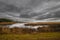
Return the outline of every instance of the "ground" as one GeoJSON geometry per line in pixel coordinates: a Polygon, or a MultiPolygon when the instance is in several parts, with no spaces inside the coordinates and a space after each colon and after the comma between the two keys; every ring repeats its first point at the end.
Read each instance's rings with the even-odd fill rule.
{"type": "Polygon", "coordinates": [[[46,33],[42,33],[30,34],[0,34],[0,40],[60,40],[60,32],[47,32],[49,33],[44,32],[46,33]]]}

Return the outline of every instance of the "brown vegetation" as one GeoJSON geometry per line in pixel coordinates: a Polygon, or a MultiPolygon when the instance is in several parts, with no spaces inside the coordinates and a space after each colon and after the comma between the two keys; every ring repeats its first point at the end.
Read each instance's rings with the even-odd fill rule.
{"type": "Polygon", "coordinates": [[[0,25],[7,25],[14,24],[16,22],[0,22],[0,25]]]}
{"type": "Polygon", "coordinates": [[[60,25],[60,22],[31,22],[33,23],[24,24],[27,25],[34,25],[32,26],[39,25],[60,25]]]}
{"type": "Polygon", "coordinates": [[[55,27],[57,26],[52,26],[50,27],[40,27],[36,29],[38,30],[34,29],[24,28],[13,27],[15,28],[4,27],[0,27],[0,33],[5,34],[13,33],[16,34],[21,34],[32,33],[45,32],[60,32],[60,26],[58,27],[59,26],[55,27]]]}
{"type": "MultiPolygon", "coordinates": [[[[50,22],[50,23],[47,22],[45,23],[45,22],[44,23],[43,22],[42,23],[30,23],[26,25],[30,25],[31,26],[32,25],[32,26],[35,26],[35,25],[41,25],[41,24],[44,24],[44,25],[42,25],[43,27],[39,27],[39,28],[37,28],[37,30],[36,29],[30,29],[30,28],[18,28],[19,27],[9,28],[9,27],[2,26],[0,27],[0,33],[2,33],[2,34],[9,34],[9,33],[14,33],[14,34],[25,34],[25,33],[38,33],[38,32],[60,32],[60,25],[59,24],[60,24],[60,22],[57,23],[56,22],[53,23],[53,22],[52,23],[50,22]],[[45,27],[44,25],[48,24],[48,27],[45,27]],[[50,26],[49,24],[51,24],[50,26]],[[30,25],[30,24],[32,24],[30,25]]],[[[14,22],[7,22],[8,23],[4,22],[4,23],[0,23],[0,24],[14,24],[14,22]]]]}

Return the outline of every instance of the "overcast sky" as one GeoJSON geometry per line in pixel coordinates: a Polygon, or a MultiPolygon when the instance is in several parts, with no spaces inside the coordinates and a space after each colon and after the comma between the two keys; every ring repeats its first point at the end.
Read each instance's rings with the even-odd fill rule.
{"type": "Polygon", "coordinates": [[[17,6],[20,6],[28,4],[30,0],[0,0],[1,1],[5,2],[9,4],[13,4],[17,6]]]}
{"type": "Polygon", "coordinates": [[[1,1],[2,1],[8,4],[13,4],[19,7],[22,6],[30,6],[28,5],[33,6],[38,6],[39,7],[45,5],[43,6],[47,6],[51,5],[52,6],[56,4],[58,2],[60,2],[60,0],[0,0],[1,1]],[[55,2],[55,3],[54,4],[54,2],[55,2]],[[49,4],[50,5],[48,5],[48,4],[49,4]]]}
{"type": "MultiPolygon", "coordinates": [[[[44,16],[45,18],[47,14],[52,14],[50,12],[54,12],[58,10],[60,10],[60,9],[59,9],[60,7],[59,6],[60,6],[60,0],[0,0],[0,1],[7,3],[7,4],[12,4],[20,8],[20,7],[26,7],[31,9],[29,9],[28,10],[27,9],[22,11],[23,14],[22,15],[27,15],[28,14],[28,16],[27,17],[29,16],[33,18],[37,18],[37,17],[40,18],[40,17],[42,18],[44,16]],[[33,15],[30,14],[35,13],[38,14],[38,16],[37,15],[33,17],[33,15]],[[41,15],[40,13],[44,13],[41,15]],[[56,8],[57,10],[54,10],[56,8]],[[28,12],[29,10],[30,12],[28,12]],[[26,14],[24,14],[26,12],[26,14]],[[57,6],[58,6],[58,7],[57,6]],[[55,8],[54,7],[55,7],[55,8]],[[57,8],[56,7],[57,7],[57,8]],[[59,8],[58,7],[59,7],[59,8]],[[53,8],[54,8],[54,9],[53,8]],[[57,8],[58,8],[58,9],[57,8]],[[51,10],[52,10],[52,11],[51,10]],[[28,13],[27,12],[28,12],[28,13]]],[[[18,16],[20,15],[20,13],[9,13],[13,15],[18,16]],[[17,14],[17,15],[14,14],[17,14]]],[[[25,17],[25,16],[24,17],[25,17]]]]}

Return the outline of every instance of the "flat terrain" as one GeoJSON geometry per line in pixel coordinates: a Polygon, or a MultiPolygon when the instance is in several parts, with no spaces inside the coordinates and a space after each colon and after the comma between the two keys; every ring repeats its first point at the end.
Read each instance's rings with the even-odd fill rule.
{"type": "Polygon", "coordinates": [[[49,32],[47,33],[42,33],[30,34],[0,34],[0,40],[60,40],[60,32],[49,32]]]}

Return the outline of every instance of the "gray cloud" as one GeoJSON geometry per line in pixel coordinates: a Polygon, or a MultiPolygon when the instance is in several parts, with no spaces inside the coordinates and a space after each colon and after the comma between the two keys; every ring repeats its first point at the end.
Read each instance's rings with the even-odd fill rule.
{"type": "Polygon", "coordinates": [[[2,11],[4,11],[5,13],[0,13],[0,14],[2,14],[0,15],[1,18],[3,16],[3,17],[11,17],[11,18],[16,18],[14,20],[18,18],[19,19],[19,18],[22,18],[23,19],[23,18],[27,20],[26,18],[28,18],[30,22],[30,18],[32,20],[32,17],[34,20],[39,19],[40,20],[40,19],[47,19],[47,18],[59,18],[60,17],[60,14],[59,13],[60,13],[59,10],[60,10],[60,0],[0,0],[0,1],[2,1],[4,4],[3,5],[4,7],[2,7],[0,6],[0,9],[2,8],[2,10],[0,10],[0,12],[2,11]],[[15,5],[13,6],[13,10],[11,9],[11,7],[6,7],[7,4],[8,6],[15,5]],[[8,8],[8,10],[7,9],[8,8]],[[16,9],[17,8],[17,10],[16,9]],[[10,10],[8,11],[8,10],[10,10]],[[18,10],[20,10],[18,11],[18,10]],[[3,15],[1,16],[1,15],[3,15]],[[6,4],[5,3],[6,3],[6,4]],[[9,9],[10,8],[10,9],[9,9]]]}

